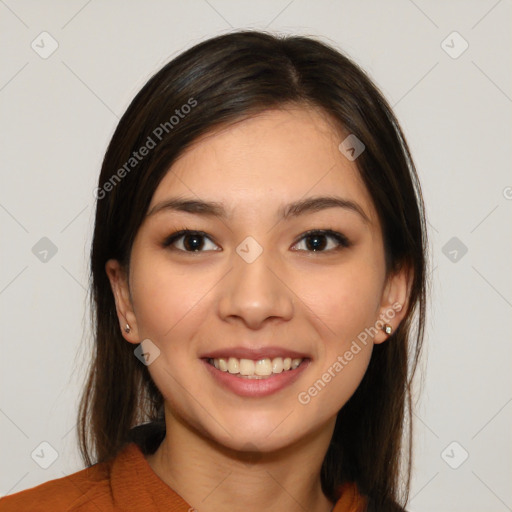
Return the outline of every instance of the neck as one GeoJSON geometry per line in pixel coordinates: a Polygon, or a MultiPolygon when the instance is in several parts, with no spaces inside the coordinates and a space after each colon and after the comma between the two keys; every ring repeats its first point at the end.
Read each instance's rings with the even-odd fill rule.
{"type": "Polygon", "coordinates": [[[229,449],[207,438],[174,418],[166,412],[166,436],[155,453],[147,457],[148,463],[159,477],[193,507],[202,512],[241,510],[249,512],[265,510],[269,512],[286,510],[290,512],[330,512],[334,504],[322,493],[320,475],[321,466],[333,432],[334,421],[307,439],[270,453],[244,452],[229,449]]]}

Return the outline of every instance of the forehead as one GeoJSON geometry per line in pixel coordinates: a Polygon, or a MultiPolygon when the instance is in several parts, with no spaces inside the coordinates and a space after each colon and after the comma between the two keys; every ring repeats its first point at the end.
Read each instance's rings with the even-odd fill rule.
{"type": "Polygon", "coordinates": [[[284,108],[267,111],[239,122],[215,130],[196,140],[173,164],[160,183],[153,196],[150,207],[170,197],[183,196],[203,200],[223,203],[227,211],[251,211],[256,212],[276,210],[279,205],[310,196],[327,195],[337,195],[359,203],[373,222],[377,219],[371,198],[361,178],[355,162],[351,162],[339,151],[338,146],[347,135],[320,111],[303,108],[284,108]]]}

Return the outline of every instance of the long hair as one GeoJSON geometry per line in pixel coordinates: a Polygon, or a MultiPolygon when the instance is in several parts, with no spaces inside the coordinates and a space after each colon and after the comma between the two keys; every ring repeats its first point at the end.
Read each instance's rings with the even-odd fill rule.
{"type": "Polygon", "coordinates": [[[132,101],[116,128],[104,158],[98,185],[95,225],[91,253],[91,301],[94,326],[94,353],[79,410],[79,435],[81,452],[86,465],[106,460],[116,455],[130,438],[130,432],[137,424],[162,420],[163,398],[151,379],[148,370],[133,354],[133,345],[125,341],[120,331],[113,295],[105,269],[105,262],[112,257],[129,267],[132,243],[146,213],[155,189],[178,156],[200,136],[219,126],[237,122],[269,109],[290,105],[322,109],[344,132],[353,134],[365,144],[365,150],[356,160],[357,168],[372,198],[382,226],[387,276],[406,268],[412,277],[408,310],[401,324],[386,342],[375,346],[367,371],[357,390],[338,414],[333,437],[324,461],[321,474],[323,490],[330,499],[335,499],[338,486],[347,481],[356,482],[361,492],[369,496],[378,510],[388,510],[390,503],[407,502],[411,475],[412,429],[411,384],[420,354],[424,333],[427,281],[427,243],[424,207],[419,180],[406,142],[398,122],[385,99],[363,70],[335,48],[309,37],[278,36],[256,31],[237,31],[201,42],[169,62],[148,81],[132,101]],[[142,158],[133,156],[143,145],[153,148],[142,158]],[[405,482],[400,480],[402,460],[406,461],[405,482]]]}

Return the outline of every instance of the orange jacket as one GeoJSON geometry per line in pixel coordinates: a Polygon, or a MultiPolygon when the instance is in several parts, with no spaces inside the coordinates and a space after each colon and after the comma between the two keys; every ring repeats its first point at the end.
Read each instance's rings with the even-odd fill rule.
{"type": "MultiPolygon", "coordinates": [[[[62,478],[53,480],[32,488],[4,497],[0,501],[0,512],[38,512],[42,511],[57,512],[135,512],[140,511],[191,512],[195,510],[157,476],[148,463],[139,447],[134,443],[130,443],[111,461],[96,464],[83,470],[62,478]]],[[[344,484],[340,489],[340,497],[332,512],[363,512],[366,506],[366,499],[359,494],[355,484],[344,484]]]]}

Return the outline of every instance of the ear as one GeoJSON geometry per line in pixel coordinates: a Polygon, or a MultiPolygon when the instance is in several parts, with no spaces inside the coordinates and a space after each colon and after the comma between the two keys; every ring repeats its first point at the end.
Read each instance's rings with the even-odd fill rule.
{"type": "Polygon", "coordinates": [[[115,301],[117,313],[120,325],[121,332],[123,336],[128,342],[136,344],[140,342],[139,338],[136,318],[132,307],[127,274],[125,270],[121,265],[118,260],[112,259],[106,262],[105,269],[110,282],[115,301]],[[127,333],[126,331],[127,323],[130,329],[127,333]]]}
{"type": "Polygon", "coordinates": [[[374,323],[377,330],[373,341],[376,345],[387,340],[392,334],[388,334],[383,330],[386,324],[390,326],[394,333],[407,313],[408,308],[413,275],[412,270],[405,266],[397,272],[389,276],[384,287],[380,306],[378,320],[374,323]]]}

